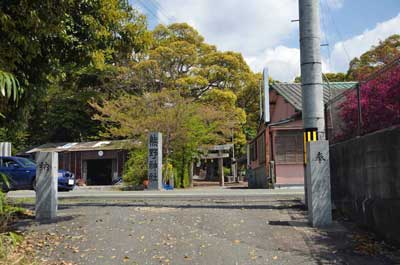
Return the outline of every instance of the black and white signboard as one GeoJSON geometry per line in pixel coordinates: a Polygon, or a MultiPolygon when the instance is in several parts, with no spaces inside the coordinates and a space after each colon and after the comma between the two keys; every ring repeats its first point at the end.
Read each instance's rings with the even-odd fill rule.
{"type": "Polygon", "coordinates": [[[159,132],[153,132],[149,134],[148,155],[148,178],[149,182],[148,187],[149,190],[162,190],[162,134],[159,132]]]}

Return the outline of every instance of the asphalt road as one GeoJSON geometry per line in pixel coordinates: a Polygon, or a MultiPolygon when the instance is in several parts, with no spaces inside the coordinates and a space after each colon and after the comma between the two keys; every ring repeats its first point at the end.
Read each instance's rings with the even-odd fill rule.
{"type": "Polygon", "coordinates": [[[265,195],[263,200],[245,201],[235,198],[185,200],[171,200],[167,198],[148,200],[100,198],[82,199],[65,199],[60,202],[57,220],[51,223],[38,223],[33,220],[20,222],[19,228],[35,235],[36,238],[45,238],[49,242],[36,241],[41,243],[35,247],[36,254],[43,262],[64,261],[73,264],[210,264],[281,264],[361,264],[366,265],[397,264],[386,255],[366,255],[356,251],[357,245],[354,240],[356,232],[337,223],[327,230],[319,230],[311,228],[307,225],[305,212],[301,203],[302,195],[265,195]]]}

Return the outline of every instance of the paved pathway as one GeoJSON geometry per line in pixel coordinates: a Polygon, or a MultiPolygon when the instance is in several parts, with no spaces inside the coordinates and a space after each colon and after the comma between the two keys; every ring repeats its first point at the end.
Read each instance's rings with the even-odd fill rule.
{"type": "Polygon", "coordinates": [[[222,199],[172,200],[167,199],[138,201],[132,198],[127,199],[114,199],[104,198],[63,200],[59,206],[59,216],[56,222],[45,224],[39,224],[33,221],[21,222],[20,227],[36,234],[38,238],[54,238],[56,243],[40,245],[36,250],[38,255],[44,260],[64,260],[79,264],[226,264],[360,264],[364,265],[395,264],[393,260],[380,255],[368,256],[355,252],[355,236],[338,223],[328,230],[318,230],[308,227],[300,200],[302,196],[282,194],[267,196],[262,200],[246,201],[229,198],[222,199]]]}

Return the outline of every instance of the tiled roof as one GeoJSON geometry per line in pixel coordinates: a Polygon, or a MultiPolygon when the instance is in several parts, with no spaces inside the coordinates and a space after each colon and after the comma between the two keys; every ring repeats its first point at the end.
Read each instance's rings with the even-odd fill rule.
{"type": "Polygon", "coordinates": [[[132,140],[114,140],[110,141],[105,140],[105,141],[82,142],[62,143],[50,143],[39,146],[25,152],[27,153],[46,152],[55,152],[76,151],[81,151],[104,150],[128,150],[134,147],[134,146],[139,143],[132,140]]]}
{"type": "MultiPolygon", "coordinates": [[[[276,83],[271,86],[272,90],[273,88],[279,94],[288,102],[295,107],[296,110],[302,110],[302,102],[301,83],[276,83]]],[[[331,99],[351,88],[355,86],[358,82],[332,82],[328,83],[324,83],[324,103],[326,103],[331,99]]]]}

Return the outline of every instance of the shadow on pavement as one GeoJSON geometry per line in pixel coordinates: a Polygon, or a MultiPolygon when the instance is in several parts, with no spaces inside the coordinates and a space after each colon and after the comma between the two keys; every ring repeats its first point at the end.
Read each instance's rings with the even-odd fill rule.
{"type": "Polygon", "coordinates": [[[36,224],[41,225],[54,224],[62,222],[68,222],[73,220],[79,216],[80,215],[72,215],[70,216],[58,216],[55,218],[51,220],[49,220],[39,221],[35,220],[35,217],[18,220],[17,222],[12,225],[12,228],[16,230],[23,230],[28,227],[36,224]]]}
{"type": "Polygon", "coordinates": [[[289,204],[278,204],[274,203],[258,204],[257,205],[251,204],[245,204],[241,203],[229,204],[229,202],[212,202],[208,203],[206,202],[199,204],[194,204],[186,203],[182,204],[160,203],[144,203],[116,202],[110,203],[88,202],[69,203],[63,204],[59,204],[59,210],[66,209],[76,207],[122,207],[126,208],[133,207],[143,207],[166,208],[199,209],[235,209],[258,210],[262,209],[277,210],[293,209],[303,211],[305,207],[298,201],[288,201],[289,204]]]}

